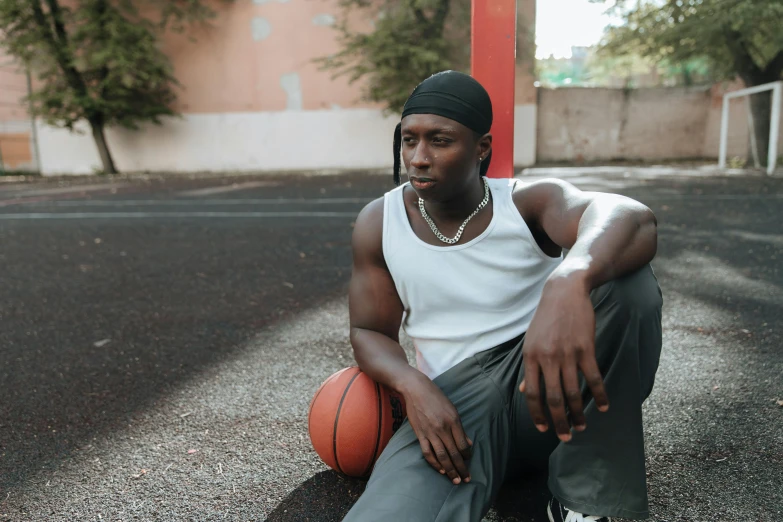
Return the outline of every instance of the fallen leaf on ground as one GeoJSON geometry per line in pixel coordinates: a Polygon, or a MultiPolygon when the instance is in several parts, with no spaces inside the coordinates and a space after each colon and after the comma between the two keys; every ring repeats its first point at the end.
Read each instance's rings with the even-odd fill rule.
{"type": "Polygon", "coordinates": [[[188,449],[188,454],[193,454],[199,451],[196,449],[190,449],[189,451],[188,449]]]}
{"type": "Polygon", "coordinates": [[[139,474],[133,475],[132,478],[137,479],[141,477],[142,476],[147,474],[148,470],[144,469],[141,469],[139,474]]]}

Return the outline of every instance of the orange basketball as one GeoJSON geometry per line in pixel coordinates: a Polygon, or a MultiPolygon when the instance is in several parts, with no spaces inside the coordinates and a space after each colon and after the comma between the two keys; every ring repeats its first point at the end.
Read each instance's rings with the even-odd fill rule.
{"type": "Polygon", "coordinates": [[[401,395],[374,381],[357,367],[349,367],[334,373],[319,388],[311,401],[308,416],[308,428],[312,444],[316,452],[329,467],[345,475],[359,478],[368,477],[374,464],[394,433],[401,425],[405,417],[405,403],[401,395]]]}

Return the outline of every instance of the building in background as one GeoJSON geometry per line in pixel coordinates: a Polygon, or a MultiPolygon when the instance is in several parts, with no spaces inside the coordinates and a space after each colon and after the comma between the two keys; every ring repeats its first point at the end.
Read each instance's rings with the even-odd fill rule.
{"type": "Polygon", "coordinates": [[[0,171],[38,171],[37,156],[33,128],[33,124],[26,107],[22,100],[28,91],[27,77],[25,73],[12,58],[0,52],[0,171]]]}
{"type": "MultiPolygon", "coordinates": [[[[167,120],[163,126],[147,125],[137,132],[114,128],[107,130],[108,144],[120,172],[213,172],[368,169],[390,169],[392,164],[392,138],[398,115],[385,116],[379,107],[360,101],[361,84],[349,85],[344,78],[332,79],[332,72],[319,70],[314,60],[339,50],[333,25],[340,14],[337,0],[239,0],[216,4],[220,14],[211,26],[185,36],[167,33],[163,44],[182,86],[175,108],[183,117],[167,120]]],[[[595,60],[594,49],[574,46],[571,59],[538,60],[538,89],[534,68],[535,0],[519,0],[515,106],[514,160],[517,167],[549,162],[654,161],[717,158],[722,94],[742,87],[741,82],[713,85],[697,66],[686,75],[630,59],[595,60]],[[702,84],[686,88],[686,80],[702,84]]],[[[40,171],[43,175],[92,173],[101,169],[98,153],[87,124],[73,132],[32,122],[21,99],[28,91],[26,74],[8,56],[0,55],[0,164],[7,170],[40,171]]],[[[730,157],[748,157],[748,111],[744,102],[732,103],[729,148],[730,157]]],[[[354,20],[370,30],[371,20],[354,20]]]]}
{"type": "MultiPolygon", "coordinates": [[[[184,35],[166,34],[163,44],[182,86],[175,109],[182,113],[181,118],[167,120],[163,126],[148,125],[137,131],[112,128],[107,130],[107,140],[119,171],[191,172],[204,171],[259,171],[345,169],[383,169],[392,167],[392,136],[399,116],[384,116],[380,108],[360,101],[360,84],[349,85],[344,78],[332,79],[332,72],[319,70],[313,60],[339,50],[333,25],[340,14],[337,0],[240,0],[217,4],[218,16],[209,27],[184,35]]],[[[101,163],[91,135],[86,124],[76,133],[37,123],[40,170],[43,174],[83,174],[99,170],[101,163]]],[[[521,166],[535,163],[536,96],[531,66],[522,62],[517,68],[515,147],[515,163],[521,166]]],[[[0,113],[3,152],[18,158],[12,163],[19,168],[36,164],[31,151],[26,158],[14,149],[34,150],[30,129],[24,127],[26,114],[22,106],[9,101],[10,112],[0,113]]],[[[519,18],[527,26],[517,44],[531,45],[535,21],[535,0],[519,0],[519,18]]],[[[10,74],[7,82],[18,90],[26,85],[24,75],[10,74]]],[[[356,20],[370,28],[371,20],[356,20]]],[[[3,91],[3,99],[15,96],[3,91]]]]}

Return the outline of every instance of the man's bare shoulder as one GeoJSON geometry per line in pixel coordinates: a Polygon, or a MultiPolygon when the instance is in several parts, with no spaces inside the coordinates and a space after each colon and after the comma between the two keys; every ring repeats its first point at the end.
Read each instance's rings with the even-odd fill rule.
{"type": "Polygon", "coordinates": [[[567,181],[555,178],[546,178],[533,181],[521,180],[515,184],[512,194],[512,200],[522,216],[528,221],[537,222],[546,211],[554,208],[559,210],[568,205],[581,204],[589,200],[592,193],[583,191],[567,181]]]}
{"type": "Polygon", "coordinates": [[[380,197],[367,204],[360,212],[355,222],[352,242],[355,255],[375,257],[379,255],[382,256],[382,242],[384,207],[384,197],[380,197]]]}
{"type": "Polygon", "coordinates": [[[517,206],[523,203],[527,205],[531,205],[540,204],[550,200],[551,198],[575,191],[580,192],[573,184],[556,178],[545,178],[532,181],[519,180],[514,186],[512,194],[512,198],[517,206]]]}

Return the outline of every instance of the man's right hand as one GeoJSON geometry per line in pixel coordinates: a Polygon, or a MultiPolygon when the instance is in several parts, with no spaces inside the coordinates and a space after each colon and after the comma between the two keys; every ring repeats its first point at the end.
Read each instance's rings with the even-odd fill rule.
{"type": "Polygon", "coordinates": [[[423,379],[417,379],[414,385],[409,386],[404,394],[408,419],[419,440],[424,458],[437,471],[448,476],[454,484],[470,481],[470,475],[466,462],[470,458],[472,442],[464,432],[457,410],[441,390],[430,380],[422,375],[423,379]]]}

